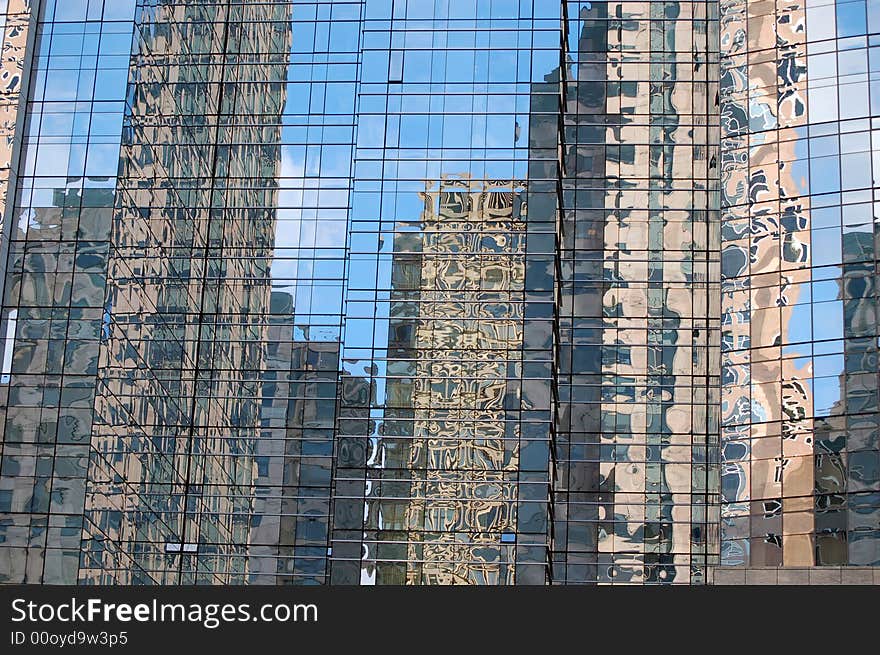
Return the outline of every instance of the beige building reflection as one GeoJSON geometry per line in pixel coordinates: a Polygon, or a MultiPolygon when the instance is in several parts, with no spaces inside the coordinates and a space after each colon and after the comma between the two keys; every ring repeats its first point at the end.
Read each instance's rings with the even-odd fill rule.
{"type": "Polygon", "coordinates": [[[806,180],[796,167],[796,140],[807,123],[805,58],[806,54],[805,7],[803,2],[728,3],[721,22],[723,74],[728,84],[722,101],[724,261],[723,303],[724,326],[722,410],[723,470],[726,490],[722,507],[722,562],[763,566],[806,566],[814,564],[813,532],[814,442],[811,348],[807,342],[799,356],[787,349],[803,282],[810,282],[811,250],[806,180]]]}
{"type": "Polygon", "coordinates": [[[517,478],[520,427],[511,409],[519,408],[520,353],[523,343],[523,296],[525,269],[525,184],[517,181],[480,181],[449,175],[437,183],[426,183],[419,227],[396,231],[393,265],[387,395],[388,416],[405,417],[412,435],[381,436],[368,462],[367,527],[382,529],[381,538],[395,543],[368,544],[362,579],[396,584],[513,584],[515,543],[506,540],[516,532],[517,478]]]}
{"type": "Polygon", "coordinates": [[[602,372],[598,536],[598,582],[627,583],[699,583],[718,546],[711,504],[716,484],[709,466],[715,446],[716,400],[710,382],[717,373],[717,270],[712,251],[718,249],[714,223],[717,126],[713,122],[715,84],[712,64],[707,7],[699,2],[608,2],[607,17],[628,17],[620,29],[608,29],[604,79],[616,81],[617,93],[608,92],[603,109],[610,117],[599,156],[604,156],[604,281],[602,329],[602,372]]]}
{"type": "Polygon", "coordinates": [[[22,86],[25,74],[26,52],[29,37],[34,19],[32,15],[30,0],[7,0],[4,4],[6,13],[0,12],[0,234],[5,233],[6,207],[9,201],[8,194],[13,163],[14,147],[21,120],[22,86]]]}

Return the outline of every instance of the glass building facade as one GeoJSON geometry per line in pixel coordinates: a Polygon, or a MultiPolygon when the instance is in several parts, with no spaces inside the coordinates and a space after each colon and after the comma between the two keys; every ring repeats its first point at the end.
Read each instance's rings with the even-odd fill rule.
{"type": "Polygon", "coordinates": [[[568,2],[568,62],[565,115],[564,210],[560,232],[558,416],[554,583],[702,583],[707,566],[717,563],[718,467],[719,217],[718,206],[718,2],[568,2]]]}
{"type": "Polygon", "coordinates": [[[333,584],[390,585],[703,584],[718,570],[763,567],[880,567],[880,471],[876,171],[880,169],[880,5],[872,0],[680,1],[462,0],[0,0],[0,339],[0,582],[60,584],[333,584]]]}
{"type": "Polygon", "coordinates": [[[724,564],[762,566],[878,565],[880,561],[880,452],[878,448],[878,318],[877,313],[878,181],[880,158],[880,4],[871,0],[778,2],[721,2],[722,120],[722,452],[723,480],[721,557],[724,564]]]}

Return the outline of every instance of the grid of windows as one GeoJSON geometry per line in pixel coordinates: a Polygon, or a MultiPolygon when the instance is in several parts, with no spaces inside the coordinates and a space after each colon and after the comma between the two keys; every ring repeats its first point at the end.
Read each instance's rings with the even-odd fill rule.
{"type": "Polygon", "coordinates": [[[262,333],[265,346],[259,431],[255,445],[257,476],[247,564],[249,584],[321,584],[328,581],[332,472],[344,293],[347,235],[355,128],[355,104],[360,62],[360,30],[363,2],[304,2],[288,3],[289,33],[265,55],[287,72],[278,74],[285,80],[280,125],[273,248],[264,262],[271,276],[271,302],[262,333]]]}
{"type": "Polygon", "coordinates": [[[286,69],[264,54],[286,48],[289,32],[286,6],[189,3],[182,5],[138,5],[132,71],[115,196],[94,415],[80,577],[84,582],[236,583],[245,581],[260,383],[264,363],[262,336],[271,293],[267,261],[272,247],[281,110],[286,69]]]}
{"type": "Polygon", "coordinates": [[[877,172],[880,168],[880,4],[871,0],[258,0],[0,0],[0,293],[0,582],[258,584],[700,584],[714,564],[762,566],[880,565],[880,445],[877,172]]]}
{"type": "Polygon", "coordinates": [[[21,154],[13,215],[8,226],[9,245],[3,303],[9,361],[8,378],[4,376],[3,459],[0,468],[0,510],[5,538],[0,545],[3,577],[10,581],[73,583],[76,579],[89,457],[89,439],[109,246],[109,234],[130,52],[134,2],[41,2],[31,67],[26,119],[21,134],[21,154]]]}
{"type": "Polygon", "coordinates": [[[571,64],[565,118],[565,211],[562,229],[559,382],[560,403],[557,454],[554,581],[561,583],[699,583],[714,560],[717,439],[718,244],[717,185],[717,2],[650,2],[568,2],[568,48],[571,64]]]}
{"type": "Polygon", "coordinates": [[[722,170],[723,252],[722,425],[723,457],[722,553],[723,564],[761,566],[880,565],[880,448],[878,444],[877,301],[876,206],[880,117],[880,5],[862,0],[796,2],[779,0],[775,2],[722,2],[722,170]]]}
{"type": "Polygon", "coordinates": [[[375,584],[543,584],[548,576],[549,447],[552,436],[552,366],[556,223],[558,206],[561,14],[558,2],[500,0],[433,2],[367,0],[364,14],[345,327],[342,358],[343,374],[336,463],[331,576],[333,582],[375,584]]]}
{"type": "MultiPolygon", "coordinates": [[[[15,135],[26,112],[20,111],[23,95],[28,92],[25,82],[24,67],[28,49],[28,40],[33,34],[32,26],[34,21],[34,16],[28,0],[0,0],[0,236],[3,255],[0,259],[5,259],[5,249],[8,245],[7,239],[3,238],[9,190],[15,188],[15,176],[14,172],[17,156],[15,135]]],[[[8,361],[4,361],[4,367],[1,374],[8,375],[8,361]]]]}
{"type": "Polygon", "coordinates": [[[4,470],[5,576],[45,582],[318,583],[325,582],[331,469],[355,87],[357,76],[359,3],[217,2],[43,2],[24,151],[19,249],[12,252],[5,310],[21,317],[14,339],[4,470]],[[62,409],[25,388],[37,374],[60,373],[52,378],[62,409]],[[49,552],[43,574],[44,518],[53,488],[49,552]],[[49,269],[42,250],[51,230],[53,266],[60,248],[65,268],[49,269]],[[53,293],[72,307],[60,314],[53,293]],[[10,446],[21,441],[24,460],[10,446]]]}

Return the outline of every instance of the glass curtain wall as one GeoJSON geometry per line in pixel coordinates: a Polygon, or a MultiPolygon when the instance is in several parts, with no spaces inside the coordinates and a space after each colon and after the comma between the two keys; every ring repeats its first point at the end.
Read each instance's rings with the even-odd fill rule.
{"type": "Polygon", "coordinates": [[[780,0],[776,2],[721,2],[722,57],[723,361],[722,433],[723,453],[722,560],[727,565],[774,566],[880,565],[880,446],[878,442],[877,196],[880,95],[880,5],[866,0],[780,0]]]}
{"type": "Polygon", "coordinates": [[[346,307],[342,357],[342,386],[336,455],[331,582],[355,584],[543,584],[548,578],[550,478],[549,454],[553,431],[553,333],[556,225],[559,202],[560,51],[562,22],[559,3],[506,0],[397,1],[367,0],[364,14],[346,307]]]}
{"type": "Polygon", "coordinates": [[[699,583],[717,559],[717,436],[719,305],[717,274],[719,259],[718,227],[717,2],[567,2],[569,79],[565,112],[565,212],[562,226],[559,378],[559,417],[556,456],[554,583],[699,583]]]}
{"type": "MultiPolygon", "coordinates": [[[[0,467],[0,522],[5,538],[0,541],[0,577],[7,582],[76,583],[90,453],[89,448],[110,244],[110,233],[131,50],[135,3],[123,0],[111,2],[49,1],[31,4],[34,11],[35,42],[29,70],[27,112],[21,132],[21,154],[17,174],[17,187],[4,237],[9,239],[3,299],[5,349],[2,404],[3,458],[0,467]]],[[[13,35],[7,33],[3,44],[12,43],[13,35]]]]}

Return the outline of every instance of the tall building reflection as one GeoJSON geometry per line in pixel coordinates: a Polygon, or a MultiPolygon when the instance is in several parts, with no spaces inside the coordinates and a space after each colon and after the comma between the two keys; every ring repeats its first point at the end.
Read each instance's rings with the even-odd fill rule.
{"type": "Polygon", "coordinates": [[[330,483],[340,343],[336,341],[312,338],[309,327],[296,325],[293,294],[273,290],[266,339],[265,363],[261,378],[260,430],[254,449],[256,474],[248,552],[248,584],[324,584],[327,579],[327,548],[331,494],[330,483]]]}
{"type": "Polygon", "coordinates": [[[383,473],[376,492],[382,500],[367,500],[368,528],[377,529],[376,559],[400,559],[400,564],[377,563],[375,573],[378,583],[511,584],[514,580],[517,486],[515,476],[520,467],[521,428],[514,413],[520,409],[521,363],[508,358],[523,348],[523,304],[526,202],[521,182],[480,182],[448,176],[437,184],[426,184],[419,232],[400,232],[395,237],[390,314],[386,421],[381,437],[370,441],[369,463],[383,473]],[[400,533],[401,546],[394,545],[394,532],[400,533]]]}
{"type": "Polygon", "coordinates": [[[550,453],[553,431],[552,385],[555,249],[559,202],[560,80],[544,78],[560,66],[561,5],[528,2],[529,26],[518,19],[519,8],[462,3],[450,6],[443,20],[434,20],[428,5],[400,7],[377,3],[367,5],[349,243],[350,247],[332,539],[331,574],[332,583],[393,584],[544,584],[549,578],[550,453]],[[461,29],[448,30],[447,18],[461,29]]]}
{"type": "Polygon", "coordinates": [[[752,567],[877,565],[879,561],[873,492],[877,490],[877,323],[873,289],[876,263],[870,117],[876,110],[868,70],[867,34],[878,29],[877,9],[867,2],[721,3],[722,57],[722,299],[724,332],[722,341],[723,421],[722,564],[752,567]]]}
{"type": "Polygon", "coordinates": [[[700,583],[708,566],[715,564],[717,495],[717,367],[718,313],[717,166],[718,156],[716,2],[604,2],[569,4],[570,65],[565,120],[565,210],[562,233],[559,384],[560,414],[556,508],[556,581],[571,583],[700,583]]]}
{"type": "Polygon", "coordinates": [[[120,169],[116,188],[93,419],[80,579],[91,583],[130,582],[230,584],[246,582],[262,377],[266,364],[265,343],[270,300],[270,275],[280,159],[280,115],[285,101],[285,67],[262,62],[256,53],[276,51],[290,39],[290,8],[284,5],[192,5],[181,9],[163,4],[140,11],[138,55],[146,59],[130,82],[131,110],[125,117],[120,169]],[[221,51],[221,65],[206,67],[197,64],[200,57],[221,51]]]}

